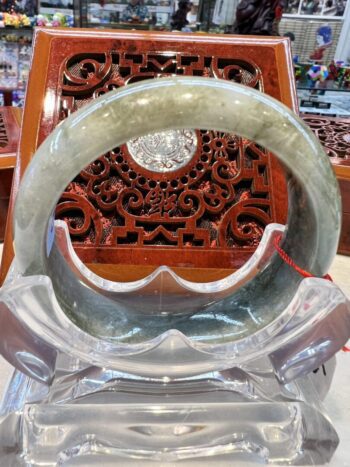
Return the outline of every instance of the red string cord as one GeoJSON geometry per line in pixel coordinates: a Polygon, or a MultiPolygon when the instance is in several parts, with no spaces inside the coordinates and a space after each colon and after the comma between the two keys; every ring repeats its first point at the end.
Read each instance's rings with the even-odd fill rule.
{"type": "MultiPolygon", "coordinates": [[[[277,252],[283,261],[290,266],[301,275],[304,277],[315,277],[314,275],[298,266],[290,256],[281,248],[280,244],[282,237],[281,233],[275,237],[274,242],[274,246],[277,252]]],[[[327,274],[322,277],[325,279],[333,282],[332,277],[328,274],[327,274]]],[[[341,349],[345,352],[350,352],[350,348],[346,346],[345,346],[341,349]]]]}

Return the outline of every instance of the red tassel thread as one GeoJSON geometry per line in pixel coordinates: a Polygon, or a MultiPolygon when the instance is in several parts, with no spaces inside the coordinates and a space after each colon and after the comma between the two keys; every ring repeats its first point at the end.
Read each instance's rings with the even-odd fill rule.
{"type": "MultiPolygon", "coordinates": [[[[282,238],[282,235],[277,235],[274,240],[274,245],[276,250],[283,261],[290,266],[295,270],[301,275],[304,277],[315,277],[314,275],[298,266],[293,260],[280,246],[280,242],[282,238]]],[[[332,277],[328,274],[327,274],[322,277],[325,279],[333,282],[332,277]]],[[[345,346],[341,349],[345,352],[350,352],[350,348],[346,346],[345,346]]]]}

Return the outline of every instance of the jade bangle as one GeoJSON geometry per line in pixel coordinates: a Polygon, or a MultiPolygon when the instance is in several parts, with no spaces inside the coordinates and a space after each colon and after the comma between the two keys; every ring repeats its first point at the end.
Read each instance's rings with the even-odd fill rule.
{"type": "MultiPolygon", "coordinates": [[[[47,274],[52,280],[58,302],[75,323],[88,332],[99,337],[110,337],[121,342],[138,342],[154,337],[174,327],[200,342],[225,342],[243,337],[263,327],[276,318],[291,300],[302,278],[274,254],[267,266],[236,292],[211,304],[201,313],[176,320],[171,314],[154,313],[147,320],[129,317],[127,309],[118,297],[86,286],[81,279],[72,274],[50,236],[52,214],[63,190],[77,174],[100,155],[134,138],[155,132],[186,128],[201,128],[233,133],[253,141],[274,153],[288,170],[289,214],[287,229],[282,246],[299,266],[319,277],[326,273],[336,252],[340,230],[341,210],[338,186],[328,158],[320,144],[302,121],[281,103],[255,90],[226,81],[192,77],[177,77],[151,80],[125,87],[102,96],[71,115],[40,146],[25,173],[17,196],[14,218],[14,241],[17,266],[23,275],[47,274]]],[[[175,303],[174,308],[183,306],[175,303]]]]}

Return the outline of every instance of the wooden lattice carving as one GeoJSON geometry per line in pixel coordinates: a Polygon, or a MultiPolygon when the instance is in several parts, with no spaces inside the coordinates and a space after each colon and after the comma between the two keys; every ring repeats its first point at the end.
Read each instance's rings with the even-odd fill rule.
{"type": "Polygon", "coordinates": [[[310,127],[320,141],[330,158],[332,163],[346,166],[350,166],[350,119],[335,118],[304,114],[303,119],[310,127]]]}
{"type": "Polygon", "coordinates": [[[4,112],[0,112],[0,147],[1,149],[5,149],[8,145],[9,144],[9,140],[7,128],[6,123],[6,119],[3,113],[4,112]]]}
{"type": "Polygon", "coordinates": [[[16,152],[19,139],[19,124],[21,116],[21,110],[17,108],[7,107],[1,107],[0,110],[0,241],[3,241],[4,237],[11,188],[13,173],[13,169],[16,163],[16,152]]]}
{"type": "MultiPolygon", "coordinates": [[[[266,152],[254,144],[232,135],[202,130],[193,135],[188,132],[176,135],[178,141],[172,141],[175,158],[181,159],[183,147],[176,147],[181,136],[186,136],[189,144],[195,139],[194,155],[185,167],[167,172],[153,172],[138,164],[133,157],[129,145],[124,145],[101,157],[80,174],[69,186],[58,207],[57,214],[68,222],[74,241],[97,247],[103,245],[116,246],[136,245],[140,247],[161,245],[169,247],[216,248],[255,246],[259,243],[266,223],[272,222],[269,171],[266,152]]],[[[194,56],[183,53],[121,54],[111,52],[101,55],[77,55],[67,59],[62,75],[63,79],[60,114],[62,119],[90,100],[118,87],[146,79],[171,75],[202,76],[231,80],[259,89],[263,88],[260,69],[253,63],[248,61],[206,56],[194,56]]],[[[152,153],[152,141],[138,143],[136,150],[152,153]]]]}
{"type": "Polygon", "coordinates": [[[15,159],[9,159],[15,157],[18,145],[20,129],[21,109],[13,107],[0,107],[0,169],[11,168],[15,166],[15,159]]]}
{"type": "MultiPolygon", "coordinates": [[[[97,263],[155,266],[165,264],[172,266],[215,269],[240,267],[254,251],[268,222],[285,222],[287,206],[286,186],[283,173],[277,161],[262,148],[249,141],[203,128],[173,137],[175,148],[169,149],[171,170],[156,166],[150,155],[159,144],[159,137],[129,143],[102,155],[70,183],[57,206],[57,217],[68,222],[74,248],[80,258],[92,268],[97,263]],[[184,162],[185,153],[179,156],[176,148],[180,139],[185,141],[189,159],[184,162]]],[[[64,118],[104,92],[142,80],[174,75],[201,76],[231,80],[263,91],[295,109],[296,101],[292,78],[293,70],[289,54],[288,41],[282,38],[244,38],[228,35],[203,35],[109,31],[76,30],[70,31],[53,29],[36,31],[32,73],[29,80],[20,149],[21,159],[16,180],[20,180],[26,167],[38,146],[64,118]]],[[[3,275],[11,259],[11,228],[4,248],[3,275]]],[[[114,278],[109,267],[100,266],[97,273],[114,278]]]]}
{"type": "Polygon", "coordinates": [[[350,119],[342,118],[344,119],[310,114],[304,114],[302,117],[320,141],[329,157],[338,179],[342,200],[342,229],[339,244],[338,253],[350,255],[350,119]]]}

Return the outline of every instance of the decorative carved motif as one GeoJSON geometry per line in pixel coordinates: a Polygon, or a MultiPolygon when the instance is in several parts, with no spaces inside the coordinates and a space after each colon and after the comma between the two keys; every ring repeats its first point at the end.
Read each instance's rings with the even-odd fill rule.
{"type": "MultiPolygon", "coordinates": [[[[167,132],[134,140],[102,156],[82,172],[68,187],[57,208],[57,216],[66,220],[75,241],[94,246],[111,245],[147,247],[148,246],[224,248],[235,246],[256,246],[260,241],[264,228],[272,219],[267,155],[263,149],[252,143],[232,135],[211,131],[184,131],[171,134],[167,132]]],[[[253,63],[240,60],[176,54],[118,54],[111,52],[100,56],[72,56],[66,62],[64,66],[60,116],[64,118],[89,100],[111,90],[140,80],[177,74],[206,76],[225,79],[262,89],[260,70],[253,63]]]]}
{"type": "Polygon", "coordinates": [[[144,168],[152,172],[171,172],[187,165],[195,154],[198,144],[197,136],[195,130],[172,130],[137,138],[127,143],[127,148],[130,155],[134,161],[144,168]]]}
{"type": "Polygon", "coordinates": [[[0,148],[2,149],[7,147],[9,143],[8,133],[7,132],[6,121],[5,117],[3,113],[0,113],[0,148]]]}
{"type": "Polygon", "coordinates": [[[11,190],[13,173],[13,169],[16,164],[16,155],[19,138],[19,123],[21,115],[21,109],[12,107],[1,107],[0,110],[0,241],[4,240],[5,227],[6,225],[9,201],[11,190]]]}
{"type": "MultiPolygon", "coordinates": [[[[170,74],[204,75],[234,80],[258,88],[292,108],[296,107],[297,100],[294,91],[287,39],[279,37],[244,38],[233,35],[166,34],[154,31],[82,30],[75,33],[64,29],[40,28],[35,33],[32,67],[38,72],[30,77],[27,88],[27,97],[22,126],[19,152],[20,162],[17,166],[12,193],[16,194],[21,179],[35,151],[62,119],[100,93],[139,79],[170,74]]],[[[274,222],[285,223],[287,207],[286,182],[278,161],[246,142],[241,142],[239,146],[245,153],[244,175],[235,187],[237,200],[241,201],[244,211],[228,227],[227,248],[220,246],[213,237],[213,247],[206,248],[193,241],[193,233],[184,237],[186,248],[177,248],[175,244],[158,245],[155,241],[140,247],[132,243],[139,239],[132,230],[122,244],[113,245],[113,236],[117,227],[125,227],[135,221],[137,228],[148,227],[143,235],[150,237],[151,223],[137,223],[144,218],[137,217],[136,199],[122,207],[128,211],[132,209],[134,214],[124,220],[113,203],[122,190],[137,188],[144,196],[144,205],[148,212],[147,220],[163,211],[161,228],[177,238],[190,222],[191,209],[178,211],[168,206],[173,203],[173,195],[179,196],[181,189],[172,191],[166,189],[172,180],[186,176],[186,167],[167,173],[153,173],[138,165],[137,180],[146,178],[145,190],[138,188],[135,179],[125,177],[120,164],[112,162],[119,154],[115,152],[102,156],[75,179],[59,203],[58,216],[69,220],[74,248],[80,259],[99,275],[110,280],[137,280],[144,276],[144,272],[162,264],[180,268],[188,279],[203,280],[203,275],[197,268],[213,269],[204,275],[214,280],[225,275],[224,268],[240,268],[252,254],[264,221],[259,220],[266,215],[274,222]],[[164,196],[164,203],[154,203],[158,212],[149,213],[152,193],[148,197],[148,179],[155,181],[164,196]],[[236,247],[230,231],[236,223],[248,238],[239,241],[240,246],[236,247]],[[163,222],[169,212],[169,218],[184,217],[185,225],[163,222]],[[258,180],[249,178],[253,171],[259,175],[258,180]]],[[[0,281],[4,280],[13,258],[12,223],[8,222],[4,245],[0,281]]],[[[199,228],[211,231],[211,238],[224,228],[220,215],[207,214],[199,228]]],[[[221,183],[210,178],[211,171],[207,170],[199,183],[203,182],[202,196],[215,197],[215,185],[224,189],[221,183]],[[207,188],[213,184],[213,191],[207,188]]],[[[199,138],[197,151],[188,165],[197,164],[203,136],[197,131],[199,138]]],[[[215,153],[215,134],[209,134],[210,153],[215,153]]],[[[232,219],[234,202],[225,206],[226,213],[231,208],[232,219]]],[[[234,167],[234,155],[230,152],[231,167],[234,167]]],[[[11,200],[9,216],[13,215],[13,200],[11,200]]],[[[121,147],[120,151],[129,155],[127,147],[121,147]]],[[[130,164],[139,165],[128,156],[130,164]]],[[[183,193],[195,186],[183,188],[183,193]]]]}
{"type": "Polygon", "coordinates": [[[350,165],[350,120],[348,119],[333,118],[307,114],[303,114],[303,119],[310,127],[322,144],[327,153],[331,159],[331,162],[335,164],[350,165]]]}

